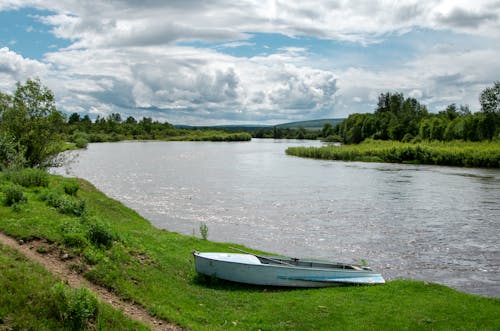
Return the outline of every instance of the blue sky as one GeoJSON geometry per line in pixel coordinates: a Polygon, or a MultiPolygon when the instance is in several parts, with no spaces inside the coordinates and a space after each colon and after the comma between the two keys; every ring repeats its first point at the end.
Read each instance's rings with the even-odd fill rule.
{"type": "Polygon", "coordinates": [[[69,46],[71,41],[55,37],[51,31],[51,27],[41,23],[37,17],[51,15],[51,12],[29,8],[24,9],[0,11],[0,22],[2,22],[0,26],[0,47],[6,47],[25,57],[38,60],[42,60],[45,53],[69,46]]]}
{"type": "Polygon", "coordinates": [[[0,91],[11,92],[17,82],[36,76],[55,93],[58,107],[68,113],[88,114],[93,118],[117,112],[125,116],[149,116],[155,119],[180,124],[204,125],[219,124],[270,124],[321,118],[340,118],[356,112],[373,112],[379,93],[397,91],[416,98],[432,111],[439,111],[451,103],[466,104],[477,111],[479,92],[500,78],[499,52],[500,48],[500,1],[402,1],[395,4],[389,1],[353,2],[315,0],[306,3],[272,0],[257,3],[243,1],[236,3],[223,0],[171,2],[153,1],[95,1],[91,5],[53,1],[25,1],[7,0],[0,3],[0,91]]]}

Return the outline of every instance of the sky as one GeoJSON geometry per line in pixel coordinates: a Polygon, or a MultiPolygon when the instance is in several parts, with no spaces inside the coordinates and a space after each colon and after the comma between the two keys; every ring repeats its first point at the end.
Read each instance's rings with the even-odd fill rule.
{"type": "Polygon", "coordinates": [[[432,112],[438,112],[451,103],[469,105],[472,111],[479,110],[478,98],[481,91],[500,79],[500,0],[451,1],[445,0],[356,1],[228,0],[111,0],[103,1],[66,0],[0,0],[0,92],[12,94],[16,83],[37,77],[55,93],[57,108],[69,114],[74,112],[94,118],[120,112],[122,117],[151,117],[155,120],[187,125],[272,124],[326,118],[344,118],[353,113],[374,112],[380,93],[397,92],[417,99],[432,112]]]}

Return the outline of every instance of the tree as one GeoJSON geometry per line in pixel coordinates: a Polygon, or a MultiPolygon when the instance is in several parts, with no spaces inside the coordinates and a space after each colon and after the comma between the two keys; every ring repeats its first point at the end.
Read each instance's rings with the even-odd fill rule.
{"type": "Polygon", "coordinates": [[[305,139],[306,135],[306,131],[304,127],[299,127],[297,131],[296,138],[297,139],[305,139]]]}
{"type": "Polygon", "coordinates": [[[46,87],[42,85],[38,79],[28,79],[24,85],[20,83],[16,84],[16,90],[12,98],[8,98],[2,97],[2,107],[0,129],[3,135],[8,139],[12,139],[15,145],[15,150],[23,156],[26,161],[26,165],[32,167],[45,167],[53,165],[54,158],[59,152],[60,135],[64,127],[66,121],[64,116],[60,111],[56,110],[53,93],[46,87]]]}
{"type": "Polygon", "coordinates": [[[280,128],[276,126],[274,126],[273,129],[273,138],[275,139],[279,139],[283,138],[283,130],[280,128]]]}
{"type": "Polygon", "coordinates": [[[495,81],[493,87],[489,87],[485,89],[481,92],[479,100],[481,105],[481,110],[486,113],[500,113],[500,81],[495,81]]]}
{"type": "Polygon", "coordinates": [[[137,122],[135,118],[131,116],[127,117],[127,118],[125,122],[127,124],[137,124],[137,122]]]}
{"type": "Polygon", "coordinates": [[[85,115],[80,121],[80,129],[86,132],[89,132],[91,128],[92,124],[92,122],[89,116],[87,115],[85,115]]]}
{"type": "Polygon", "coordinates": [[[321,135],[324,139],[325,138],[333,134],[333,126],[329,123],[325,123],[321,131],[321,135]]]}
{"type": "Polygon", "coordinates": [[[80,120],[80,116],[77,112],[71,114],[68,120],[68,124],[72,125],[73,124],[77,124],[79,123],[81,119],[80,120]]]}
{"type": "Polygon", "coordinates": [[[153,123],[152,118],[148,117],[143,117],[139,123],[145,133],[150,134],[151,134],[152,130],[152,125],[153,123]]]}
{"type": "Polygon", "coordinates": [[[24,151],[20,145],[15,142],[13,138],[9,136],[6,132],[0,132],[0,171],[8,169],[14,169],[21,168],[25,165],[26,161],[24,157],[24,151]]]}
{"type": "Polygon", "coordinates": [[[450,120],[453,120],[460,115],[459,114],[457,107],[455,103],[452,104],[450,104],[444,111],[440,111],[439,114],[446,117],[450,120]]]}

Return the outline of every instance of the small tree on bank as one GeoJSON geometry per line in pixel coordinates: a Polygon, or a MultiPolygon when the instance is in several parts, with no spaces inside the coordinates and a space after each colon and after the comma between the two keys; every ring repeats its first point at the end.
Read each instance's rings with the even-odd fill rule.
{"type": "Polygon", "coordinates": [[[0,151],[0,162],[6,166],[13,164],[9,159],[15,159],[17,164],[24,159],[24,165],[30,167],[47,167],[52,165],[55,157],[60,151],[61,134],[65,124],[65,116],[55,108],[54,94],[46,87],[42,85],[38,79],[28,79],[25,84],[17,83],[16,90],[12,96],[0,92],[0,134],[4,145],[7,149],[0,151]],[[13,157],[14,152],[17,156],[13,157]]]}

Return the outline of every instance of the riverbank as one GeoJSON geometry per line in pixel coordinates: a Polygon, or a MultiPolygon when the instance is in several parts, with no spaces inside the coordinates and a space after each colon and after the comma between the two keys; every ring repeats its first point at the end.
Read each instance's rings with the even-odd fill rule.
{"type": "Polygon", "coordinates": [[[229,251],[234,244],[216,243],[190,236],[186,236],[154,228],[148,221],[120,203],[107,197],[84,180],[45,175],[39,172],[28,171],[20,174],[1,175],[0,184],[1,188],[0,199],[5,203],[0,206],[0,230],[11,236],[28,242],[36,238],[43,238],[68,251],[68,255],[80,257],[74,268],[90,281],[108,288],[124,299],[139,303],[155,316],[193,330],[258,329],[376,329],[395,330],[417,328],[448,329],[498,329],[500,325],[498,314],[500,299],[485,298],[456,291],[444,286],[423,282],[404,280],[392,281],[383,286],[345,287],[312,290],[267,288],[239,285],[200,277],[195,273],[191,253],[193,249],[201,251],[229,251]]]}
{"type": "Polygon", "coordinates": [[[490,142],[465,142],[461,141],[443,142],[437,142],[405,143],[394,141],[373,140],[369,139],[359,144],[353,145],[313,147],[292,147],[285,150],[288,155],[311,158],[331,160],[374,162],[403,163],[440,165],[450,166],[475,167],[500,168],[500,142],[496,141],[490,142]]]}
{"type": "Polygon", "coordinates": [[[69,136],[65,139],[73,144],[75,148],[82,148],[86,147],[88,143],[105,142],[115,142],[129,140],[138,140],[175,141],[202,141],[225,142],[251,141],[252,137],[249,133],[243,132],[227,132],[220,130],[210,130],[206,129],[202,130],[188,129],[172,129],[170,130],[153,132],[149,133],[134,134],[126,133],[107,133],[99,132],[89,133],[77,131],[69,136]]]}

